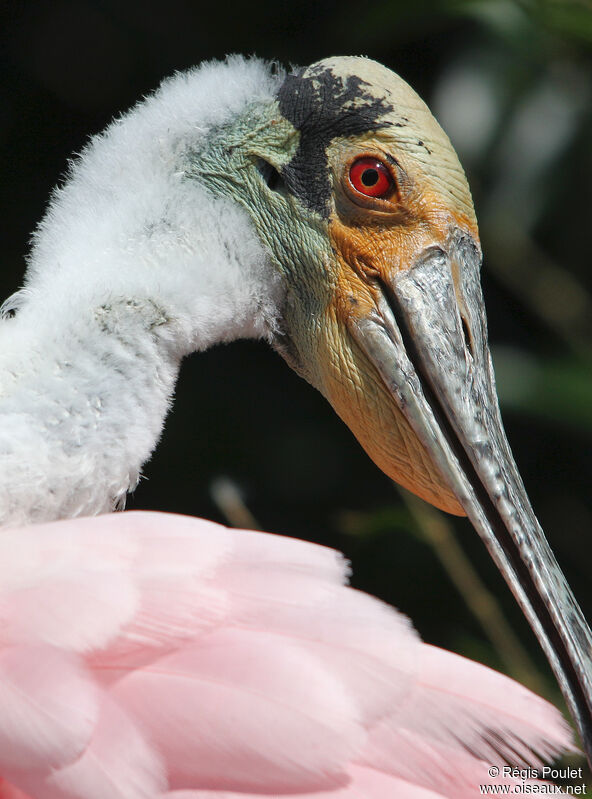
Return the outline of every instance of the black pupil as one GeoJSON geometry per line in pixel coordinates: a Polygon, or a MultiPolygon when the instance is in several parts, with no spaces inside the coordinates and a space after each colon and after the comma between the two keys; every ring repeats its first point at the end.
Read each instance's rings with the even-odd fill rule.
{"type": "Polygon", "coordinates": [[[361,176],[361,180],[364,185],[368,187],[375,186],[379,178],[379,174],[377,170],[373,168],[369,168],[364,170],[361,176]]]}

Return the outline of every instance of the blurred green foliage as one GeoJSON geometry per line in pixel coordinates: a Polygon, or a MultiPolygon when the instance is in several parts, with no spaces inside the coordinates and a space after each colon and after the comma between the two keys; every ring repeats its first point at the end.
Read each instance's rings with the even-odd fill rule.
{"type": "MultiPolygon", "coordinates": [[[[588,563],[592,562],[591,442],[592,438],[592,314],[590,268],[592,217],[592,10],[588,0],[417,0],[413,3],[396,0],[314,0],[286,5],[275,0],[208,4],[186,0],[152,2],[105,0],[7,0],[0,10],[1,101],[0,106],[0,209],[4,224],[1,292],[5,297],[20,285],[29,233],[41,215],[50,189],[59,180],[71,152],[172,71],[237,50],[288,63],[306,63],[332,53],[365,53],[398,71],[424,96],[453,140],[468,173],[480,221],[485,258],[483,277],[500,392],[509,435],[528,488],[550,540],[589,618],[592,608],[588,563]]],[[[427,541],[413,533],[418,525],[385,477],[378,472],[327,405],[262,344],[243,342],[188,359],[183,369],[175,407],[160,447],[130,505],[222,518],[208,488],[215,477],[228,474],[241,488],[245,501],[263,527],[337,546],[353,560],[355,584],[383,597],[409,614],[428,640],[504,666],[427,541]]],[[[475,535],[463,519],[452,521],[464,549],[542,674],[548,674],[542,655],[475,535]]]]}
{"type": "Polygon", "coordinates": [[[591,15],[592,7],[589,0],[524,0],[521,5],[529,13],[534,17],[536,21],[553,33],[582,39],[588,44],[592,43],[592,22],[591,15]]]}

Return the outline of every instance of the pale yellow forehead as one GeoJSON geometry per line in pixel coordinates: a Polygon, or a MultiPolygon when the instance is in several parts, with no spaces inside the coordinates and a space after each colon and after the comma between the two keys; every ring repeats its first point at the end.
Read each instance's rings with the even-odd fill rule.
{"type": "Polygon", "coordinates": [[[387,137],[395,149],[412,160],[421,170],[431,187],[458,212],[462,214],[476,226],[474,210],[470,190],[462,167],[449,139],[419,95],[398,75],[377,62],[362,57],[346,56],[328,58],[314,64],[303,73],[304,77],[321,67],[328,70],[345,84],[350,78],[356,78],[363,82],[363,95],[353,96],[350,101],[353,105],[368,102],[368,95],[382,101],[385,111],[380,118],[381,128],[379,135],[387,137]]]}

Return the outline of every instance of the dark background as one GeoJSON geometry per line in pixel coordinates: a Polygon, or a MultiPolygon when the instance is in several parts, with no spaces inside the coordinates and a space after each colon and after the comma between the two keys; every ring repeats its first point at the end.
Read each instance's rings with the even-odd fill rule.
{"type": "MultiPolygon", "coordinates": [[[[430,104],[451,137],[468,172],[480,221],[485,257],[483,280],[502,405],[510,440],[535,507],[557,556],[590,619],[592,598],[589,575],[592,551],[591,455],[592,419],[590,260],[592,217],[592,12],[588,2],[437,2],[429,0],[280,3],[276,0],[212,3],[171,0],[159,3],[134,0],[58,0],[35,2],[4,2],[0,22],[2,77],[0,105],[2,260],[0,295],[7,296],[20,286],[29,233],[43,213],[49,191],[63,173],[68,156],[167,75],[204,60],[239,51],[301,65],[332,54],[366,54],[388,65],[410,82],[430,104]]],[[[452,520],[454,533],[495,598],[492,614],[503,614],[535,661],[525,669],[511,659],[504,662],[458,592],[458,574],[452,580],[392,484],[377,470],[327,404],[263,344],[242,341],[189,359],[183,367],[175,404],[162,442],[129,506],[171,510],[223,520],[225,516],[212,498],[211,481],[225,475],[233,480],[262,529],[313,539],[343,549],[354,562],[354,584],[382,597],[410,615],[425,639],[522,675],[555,698],[556,690],[539,650],[472,528],[463,520],[452,520]]],[[[445,542],[443,551],[457,563],[455,552],[445,542]]]]}

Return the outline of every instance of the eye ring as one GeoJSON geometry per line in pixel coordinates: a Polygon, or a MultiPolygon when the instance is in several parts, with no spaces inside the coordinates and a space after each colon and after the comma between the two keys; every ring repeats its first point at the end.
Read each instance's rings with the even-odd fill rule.
{"type": "Polygon", "coordinates": [[[349,182],[356,192],[370,198],[386,198],[392,193],[396,186],[395,181],[388,166],[378,158],[369,156],[363,156],[354,160],[349,169],[349,182]]]}

